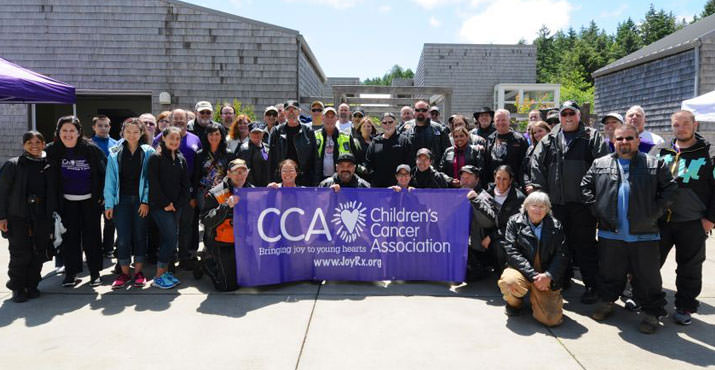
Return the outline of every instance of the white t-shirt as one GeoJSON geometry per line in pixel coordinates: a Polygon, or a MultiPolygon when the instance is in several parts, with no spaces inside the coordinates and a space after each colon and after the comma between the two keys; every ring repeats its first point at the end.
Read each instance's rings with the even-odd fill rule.
{"type": "Polygon", "coordinates": [[[335,145],[332,137],[326,134],[325,143],[325,149],[323,163],[323,174],[327,177],[333,175],[335,171],[334,156],[335,145]]]}
{"type": "Polygon", "coordinates": [[[338,122],[337,124],[340,132],[348,134],[348,135],[351,134],[351,131],[353,127],[353,125],[352,121],[347,121],[346,123],[342,123],[338,122]]]}

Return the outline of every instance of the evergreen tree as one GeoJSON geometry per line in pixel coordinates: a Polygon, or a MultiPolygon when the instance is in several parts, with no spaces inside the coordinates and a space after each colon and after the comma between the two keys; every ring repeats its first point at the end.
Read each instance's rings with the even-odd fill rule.
{"type": "Polygon", "coordinates": [[[705,5],[703,12],[700,14],[700,18],[704,18],[713,14],[715,14],[715,0],[709,0],[705,5]]]}
{"type": "Polygon", "coordinates": [[[638,28],[631,18],[629,17],[626,21],[618,24],[614,45],[613,55],[616,60],[640,49],[643,45],[641,36],[639,35],[638,28]]]}
{"type": "Polygon", "coordinates": [[[645,16],[644,20],[640,26],[640,31],[643,42],[643,45],[648,45],[676,31],[676,20],[672,12],[667,13],[663,10],[656,11],[652,3],[649,9],[645,16]]]}

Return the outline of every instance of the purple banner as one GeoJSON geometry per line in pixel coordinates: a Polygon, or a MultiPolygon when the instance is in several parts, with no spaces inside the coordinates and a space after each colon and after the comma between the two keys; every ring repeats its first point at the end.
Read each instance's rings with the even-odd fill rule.
{"type": "Polygon", "coordinates": [[[388,189],[343,189],[337,193],[327,188],[295,188],[261,189],[237,189],[236,194],[241,198],[234,210],[234,222],[238,283],[244,286],[254,286],[306,280],[341,280],[364,281],[399,280],[463,281],[466,267],[470,206],[466,198],[467,190],[447,189],[420,189],[398,192],[388,189]]]}

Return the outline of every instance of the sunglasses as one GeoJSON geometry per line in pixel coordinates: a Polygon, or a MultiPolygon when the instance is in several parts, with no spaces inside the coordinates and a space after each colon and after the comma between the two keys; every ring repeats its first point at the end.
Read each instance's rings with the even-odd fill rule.
{"type": "Polygon", "coordinates": [[[569,116],[575,116],[576,114],[576,112],[572,111],[568,110],[570,111],[564,111],[559,114],[564,117],[569,116]]]}
{"type": "Polygon", "coordinates": [[[615,140],[616,141],[618,142],[625,141],[629,142],[634,140],[636,138],[633,136],[629,136],[625,137],[616,137],[615,140]]]}
{"type": "Polygon", "coordinates": [[[428,109],[426,108],[422,108],[418,109],[415,109],[415,112],[421,112],[423,113],[428,111],[428,109]]]}
{"type": "Polygon", "coordinates": [[[276,112],[275,112],[272,111],[267,113],[264,115],[269,116],[275,117],[279,114],[276,112]]]}
{"type": "Polygon", "coordinates": [[[204,115],[208,115],[212,114],[212,112],[207,110],[203,110],[205,111],[200,111],[199,114],[204,115]]]}
{"type": "Polygon", "coordinates": [[[385,124],[394,124],[395,122],[394,120],[390,120],[388,121],[383,121],[380,123],[385,124]]]}
{"type": "Polygon", "coordinates": [[[316,108],[318,109],[311,109],[312,112],[317,112],[315,113],[322,112],[322,109],[316,108]]]}

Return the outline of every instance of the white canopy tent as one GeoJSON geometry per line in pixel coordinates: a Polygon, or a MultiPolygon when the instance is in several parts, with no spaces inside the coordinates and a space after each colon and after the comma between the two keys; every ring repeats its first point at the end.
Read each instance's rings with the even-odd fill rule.
{"type": "Polygon", "coordinates": [[[696,121],[701,122],[715,122],[715,90],[694,98],[682,101],[681,109],[690,111],[694,113],[696,121]]]}

